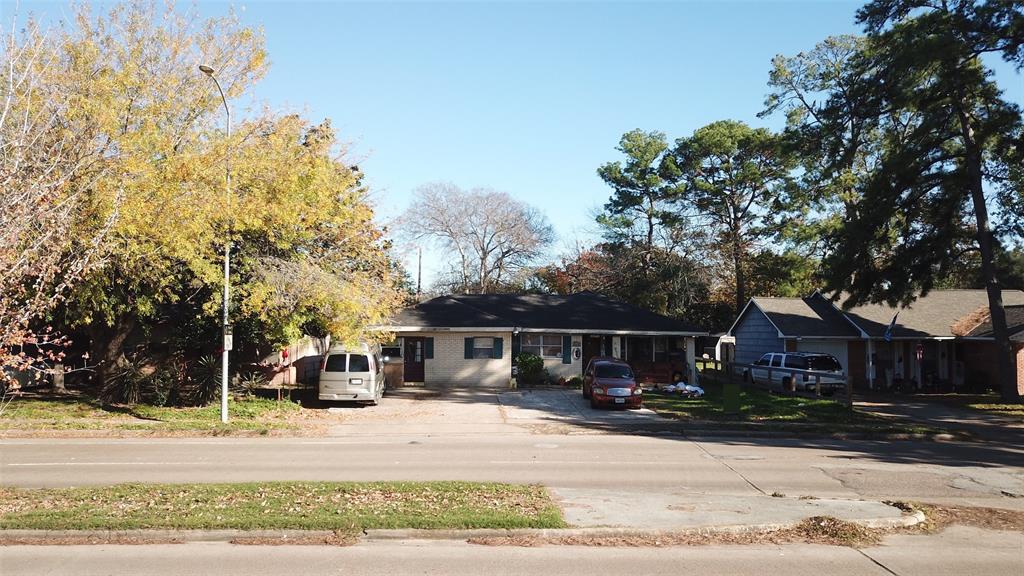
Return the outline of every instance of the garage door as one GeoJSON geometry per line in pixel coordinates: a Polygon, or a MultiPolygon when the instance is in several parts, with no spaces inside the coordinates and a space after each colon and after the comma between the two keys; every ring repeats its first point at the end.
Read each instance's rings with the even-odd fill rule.
{"type": "Polygon", "coordinates": [[[848,363],[847,342],[844,340],[802,340],[797,343],[797,351],[824,353],[830,354],[838,360],[843,369],[844,373],[848,374],[848,363]]]}

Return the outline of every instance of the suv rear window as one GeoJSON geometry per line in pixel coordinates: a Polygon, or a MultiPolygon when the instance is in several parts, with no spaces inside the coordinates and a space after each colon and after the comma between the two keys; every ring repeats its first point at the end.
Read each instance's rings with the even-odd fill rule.
{"type": "Polygon", "coordinates": [[[368,356],[352,354],[349,357],[349,372],[370,372],[370,367],[368,356]]]}
{"type": "Polygon", "coordinates": [[[328,356],[325,366],[325,371],[330,372],[346,372],[346,362],[347,354],[333,354],[328,356]]]}
{"type": "Polygon", "coordinates": [[[841,371],[842,369],[838,361],[833,356],[822,355],[824,356],[813,356],[807,358],[810,369],[824,371],[841,371]]]}
{"type": "Polygon", "coordinates": [[[807,369],[808,365],[806,359],[802,357],[796,356],[787,355],[784,362],[784,366],[788,368],[803,369],[807,369]]]}
{"type": "Polygon", "coordinates": [[[601,378],[611,378],[630,379],[634,377],[629,366],[614,364],[598,364],[595,369],[596,377],[601,378]]]}

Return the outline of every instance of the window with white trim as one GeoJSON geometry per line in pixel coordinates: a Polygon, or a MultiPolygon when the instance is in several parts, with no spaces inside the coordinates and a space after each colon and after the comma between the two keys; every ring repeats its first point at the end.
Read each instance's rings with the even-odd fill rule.
{"type": "Polygon", "coordinates": [[[381,348],[381,355],[390,359],[402,359],[402,343],[399,339],[394,342],[383,344],[381,348]]]}
{"type": "Polygon", "coordinates": [[[561,335],[547,334],[521,334],[521,351],[539,356],[543,358],[562,358],[563,352],[562,344],[563,340],[561,335]]]}
{"type": "Polygon", "coordinates": [[[494,338],[488,337],[473,337],[473,358],[477,359],[484,358],[494,358],[494,338]]]}

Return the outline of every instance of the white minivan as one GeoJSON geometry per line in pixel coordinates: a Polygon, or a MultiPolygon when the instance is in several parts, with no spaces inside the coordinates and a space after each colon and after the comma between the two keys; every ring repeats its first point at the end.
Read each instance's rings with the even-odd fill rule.
{"type": "Polygon", "coordinates": [[[380,355],[380,347],[364,345],[355,350],[340,346],[332,347],[324,357],[321,366],[318,397],[320,401],[333,401],[364,402],[373,405],[378,404],[386,389],[386,379],[384,373],[384,364],[380,355]]]}

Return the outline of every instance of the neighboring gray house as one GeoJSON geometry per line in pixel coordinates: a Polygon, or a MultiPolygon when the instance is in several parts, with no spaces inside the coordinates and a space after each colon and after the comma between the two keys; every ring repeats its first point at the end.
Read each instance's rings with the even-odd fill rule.
{"type": "MultiPolygon", "coordinates": [[[[966,386],[985,387],[994,375],[994,348],[987,308],[987,293],[983,290],[934,290],[907,307],[897,309],[884,304],[866,304],[844,311],[818,291],[806,298],[751,298],[727,334],[735,338],[735,362],[750,364],[767,352],[802,351],[829,353],[836,357],[856,387],[885,388],[897,382],[911,382],[916,388],[957,389],[966,386]],[[898,309],[899,313],[889,341],[884,335],[898,309]]],[[[1024,291],[1009,290],[1002,292],[1013,344],[1019,389],[1024,390],[1024,302],[1024,291]]]]}

